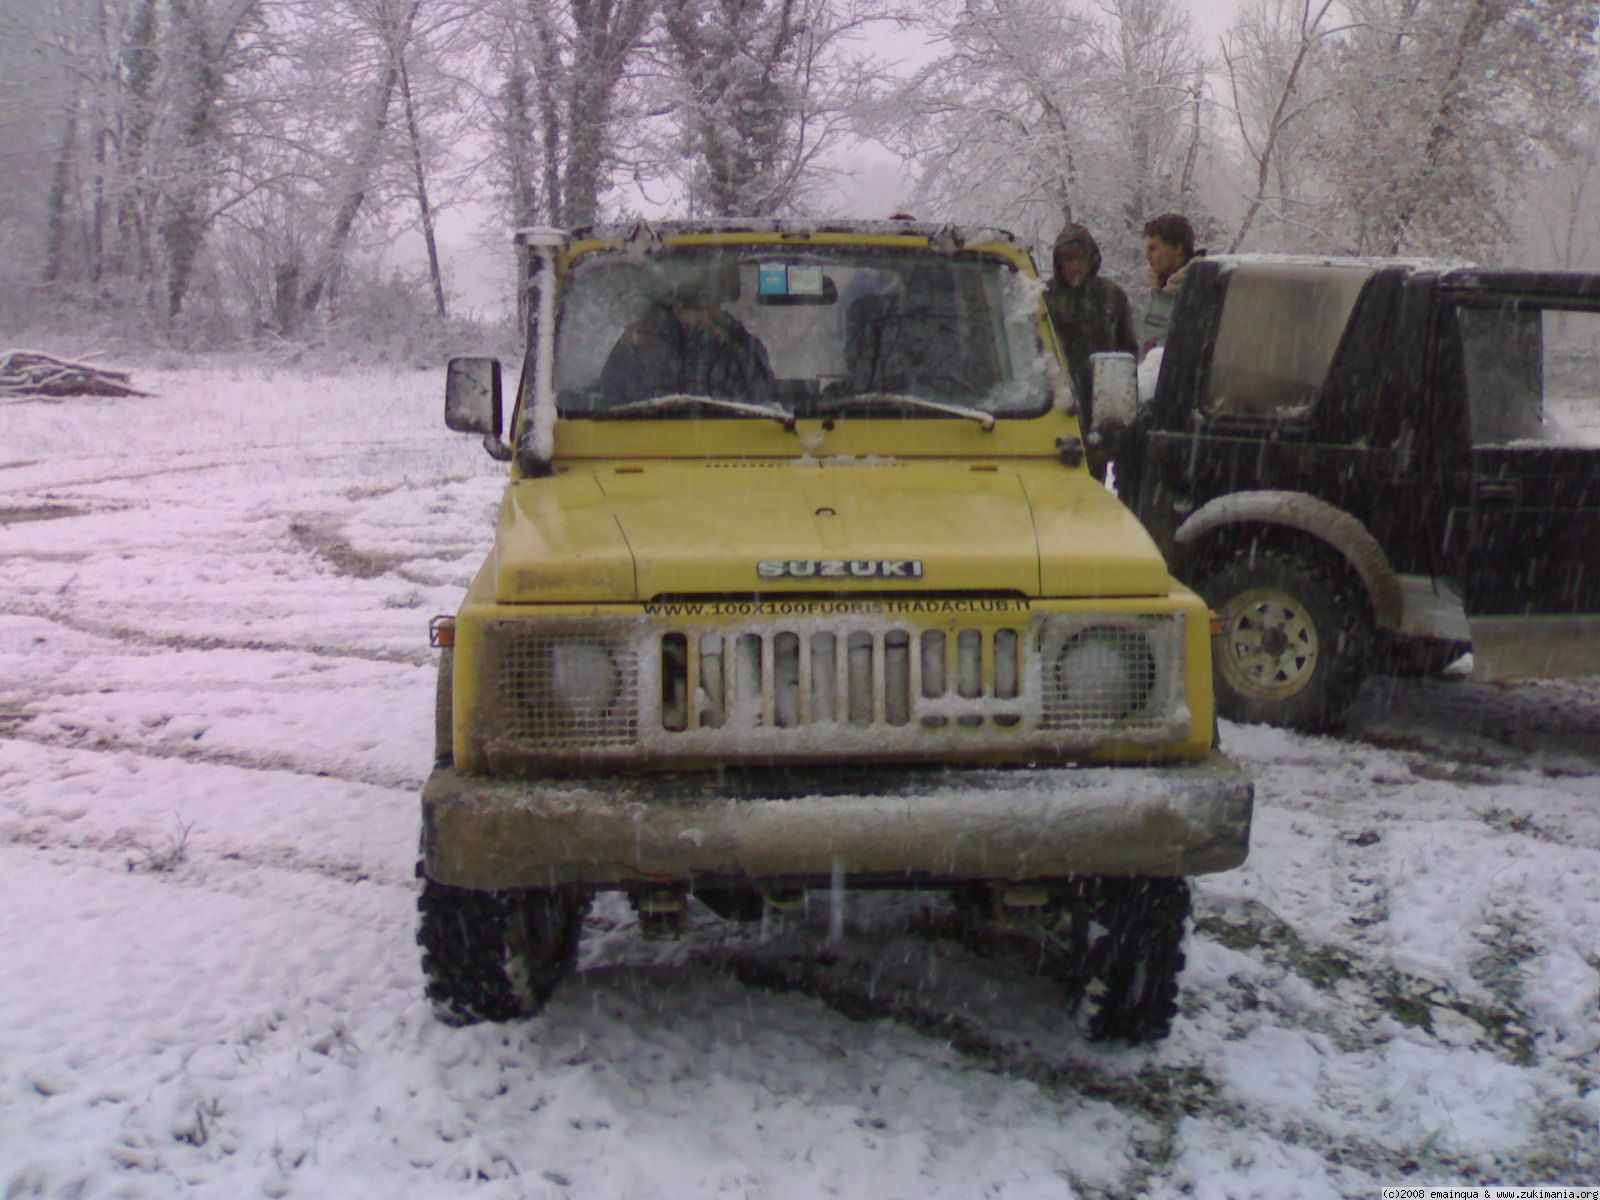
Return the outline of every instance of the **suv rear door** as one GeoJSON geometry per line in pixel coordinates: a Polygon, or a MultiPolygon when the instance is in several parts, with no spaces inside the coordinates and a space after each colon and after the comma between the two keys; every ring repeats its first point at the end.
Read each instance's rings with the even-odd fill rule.
{"type": "Polygon", "coordinates": [[[1225,258],[1198,260],[1178,302],[1155,403],[1154,427],[1144,439],[1137,512],[1167,551],[1179,522],[1210,500],[1244,491],[1284,491],[1310,494],[1364,521],[1402,571],[1427,573],[1433,544],[1412,535],[1424,524],[1410,471],[1410,448],[1419,437],[1395,396],[1403,381],[1384,365],[1403,356],[1398,308],[1405,270],[1369,263],[1225,258]]]}
{"type": "Polygon", "coordinates": [[[1431,372],[1436,404],[1455,415],[1461,453],[1449,475],[1450,511],[1443,551],[1459,576],[1474,649],[1475,674],[1484,679],[1556,678],[1600,674],[1600,277],[1464,270],[1441,280],[1431,372]]]}

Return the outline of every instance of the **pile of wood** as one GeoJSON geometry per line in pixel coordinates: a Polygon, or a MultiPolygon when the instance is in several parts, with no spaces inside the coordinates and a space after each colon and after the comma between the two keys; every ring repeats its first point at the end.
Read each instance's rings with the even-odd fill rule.
{"type": "Polygon", "coordinates": [[[0,397],[15,398],[82,396],[146,396],[150,394],[131,386],[129,372],[108,369],[81,362],[73,362],[34,352],[14,351],[0,352],[0,397]]]}

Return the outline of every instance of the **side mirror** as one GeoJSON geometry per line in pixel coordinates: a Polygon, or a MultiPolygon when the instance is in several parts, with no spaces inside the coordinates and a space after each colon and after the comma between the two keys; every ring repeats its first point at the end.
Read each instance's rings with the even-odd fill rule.
{"type": "Polygon", "coordinates": [[[1134,355],[1126,352],[1104,352],[1090,355],[1092,378],[1093,420],[1096,430],[1105,431],[1127,428],[1134,423],[1139,405],[1134,355]]]}
{"type": "Polygon", "coordinates": [[[481,434],[489,454],[497,459],[508,460],[511,452],[500,437],[503,415],[501,363],[495,357],[461,356],[448,360],[445,405],[445,423],[452,431],[481,434]]]}

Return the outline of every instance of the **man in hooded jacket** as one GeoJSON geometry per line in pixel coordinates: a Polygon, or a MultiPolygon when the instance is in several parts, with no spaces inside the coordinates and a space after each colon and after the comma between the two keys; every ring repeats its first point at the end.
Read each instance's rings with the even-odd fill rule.
{"type": "MultiPolygon", "coordinates": [[[[1137,345],[1129,299],[1120,286],[1099,276],[1103,257],[1095,240],[1084,226],[1070,223],[1054,241],[1052,278],[1045,290],[1045,303],[1067,361],[1080,412],[1080,424],[1086,435],[1092,427],[1091,354],[1111,351],[1136,352],[1137,345]]],[[[1103,465],[1090,460],[1098,478],[1103,474],[1103,465]]]]}
{"type": "Polygon", "coordinates": [[[1068,225],[1055,240],[1052,256],[1053,272],[1045,291],[1045,300],[1053,325],[1063,348],[1082,411],[1083,423],[1089,426],[1092,413],[1090,354],[1108,351],[1135,352],[1136,342],[1130,304],[1123,288],[1099,275],[1103,257],[1096,242],[1084,225],[1068,225]]]}

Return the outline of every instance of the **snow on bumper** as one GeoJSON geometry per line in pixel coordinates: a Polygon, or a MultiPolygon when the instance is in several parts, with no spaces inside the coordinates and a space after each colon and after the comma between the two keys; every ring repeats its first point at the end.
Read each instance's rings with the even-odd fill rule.
{"type": "Polygon", "coordinates": [[[423,791],[423,848],[427,875],[438,882],[472,888],[581,885],[602,888],[686,880],[826,882],[840,869],[851,882],[925,883],[1002,879],[1044,879],[1076,874],[1193,875],[1230,869],[1246,858],[1254,787],[1233,761],[1214,751],[1203,761],[1146,767],[1069,767],[1017,770],[904,770],[873,775],[808,771],[684,775],[492,778],[436,769],[423,791]]]}

